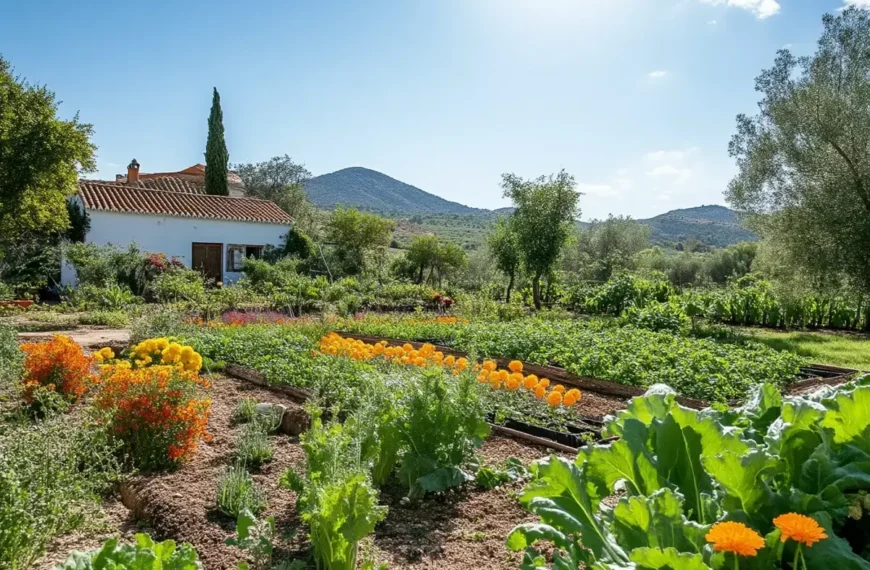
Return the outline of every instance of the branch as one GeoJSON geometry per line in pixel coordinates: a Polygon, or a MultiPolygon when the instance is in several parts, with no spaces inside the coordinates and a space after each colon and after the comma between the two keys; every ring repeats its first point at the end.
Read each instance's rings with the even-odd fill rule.
{"type": "Polygon", "coordinates": [[[837,143],[831,140],[830,143],[837,152],[844,160],[847,164],[855,179],[855,188],[867,210],[870,211],[870,196],[865,188],[860,174],[849,157],[841,148],[837,143]]]}

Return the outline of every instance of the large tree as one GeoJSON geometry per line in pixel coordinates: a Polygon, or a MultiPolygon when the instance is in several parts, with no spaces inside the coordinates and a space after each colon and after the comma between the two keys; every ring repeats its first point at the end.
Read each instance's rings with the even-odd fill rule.
{"type": "Polygon", "coordinates": [[[32,85],[14,74],[8,62],[0,56],[0,255],[2,255],[3,243],[29,234],[43,235],[65,231],[69,224],[66,199],[76,192],[79,173],[95,170],[95,148],[90,139],[94,131],[90,124],[81,123],[77,114],[70,121],[58,118],[58,104],[54,94],[44,86],[32,85]]]}
{"type": "Polygon", "coordinates": [[[353,208],[347,208],[337,207],[333,213],[327,227],[327,240],[333,247],[334,255],[344,273],[352,275],[364,273],[366,268],[366,259],[369,254],[385,249],[389,245],[394,227],[394,222],[371,213],[361,212],[353,208]]]}
{"type": "Polygon", "coordinates": [[[604,221],[596,220],[589,226],[580,230],[578,234],[578,248],[585,273],[593,279],[607,281],[617,270],[633,268],[635,255],[649,246],[650,228],[628,217],[615,217],[611,215],[604,221]]]}
{"type": "Polygon", "coordinates": [[[496,267],[508,277],[508,284],[506,290],[506,302],[510,303],[511,294],[517,273],[519,269],[521,260],[518,236],[510,217],[498,217],[491,232],[487,237],[487,245],[491,255],[495,261],[496,267]]]}
{"type": "Polygon", "coordinates": [[[205,155],[206,164],[205,181],[205,193],[215,195],[229,195],[228,181],[228,171],[229,155],[225,140],[222,109],[221,110],[220,95],[215,87],[213,93],[213,100],[208,121],[208,132],[205,155]]]}
{"type": "Polygon", "coordinates": [[[574,178],[562,169],[557,175],[542,176],[534,180],[525,180],[513,174],[504,174],[502,182],[504,196],[511,199],[515,207],[512,217],[519,244],[523,266],[532,280],[534,305],[537,309],[541,308],[540,279],[551,271],[571,233],[576,218],[579,214],[578,203],[579,196],[574,178]]]}
{"type": "Polygon", "coordinates": [[[759,114],[753,117],[741,115],[737,117],[737,133],[730,143],[730,154],[736,158],[739,169],[726,194],[730,203],[750,216],[751,223],[796,269],[811,275],[845,275],[860,289],[870,292],[870,13],[852,7],[836,15],[824,15],[824,29],[814,56],[796,57],[787,50],[779,50],[773,67],[762,72],[756,81],[756,88],[762,95],[759,114]]]}
{"type": "Polygon", "coordinates": [[[309,201],[304,189],[304,183],[311,178],[311,173],[301,164],[296,163],[287,155],[274,157],[264,162],[235,165],[235,169],[244,183],[247,195],[273,201],[294,219],[294,224],[307,234],[315,233],[315,226],[318,218],[315,206],[309,201]]]}

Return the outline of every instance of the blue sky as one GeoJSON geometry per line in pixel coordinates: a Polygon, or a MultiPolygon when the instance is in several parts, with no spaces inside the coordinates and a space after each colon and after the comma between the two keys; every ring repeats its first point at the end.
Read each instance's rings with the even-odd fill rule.
{"type": "Polygon", "coordinates": [[[257,161],[287,152],[317,175],[354,165],[372,168],[451,200],[479,207],[505,206],[498,184],[503,171],[531,177],[565,168],[579,181],[583,219],[618,214],[647,217],[678,207],[718,203],[735,167],[726,153],[736,114],[756,110],[754,79],[784,45],[801,55],[813,52],[823,16],[849,3],[870,7],[870,0],[524,0],[212,1],[86,2],[5,0],[0,25],[0,52],[29,81],[46,84],[57,93],[65,117],[77,112],[95,127],[100,173],[89,176],[112,179],[135,156],[145,172],[177,170],[203,160],[212,85],[220,90],[231,163],[257,161]]]}

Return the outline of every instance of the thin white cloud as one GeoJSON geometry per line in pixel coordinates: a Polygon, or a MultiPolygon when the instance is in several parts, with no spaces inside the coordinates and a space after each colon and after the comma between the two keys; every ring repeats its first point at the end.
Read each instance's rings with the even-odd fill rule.
{"type": "Polygon", "coordinates": [[[718,20],[709,20],[707,23],[708,26],[716,26],[718,22],[716,21],[718,20]]]}
{"type": "Polygon", "coordinates": [[[648,152],[645,156],[646,160],[653,163],[668,162],[678,162],[686,160],[697,152],[697,147],[691,147],[684,149],[675,149],[659,150],[648,152]]]}
{"type": "Polygon", "coordinates": [[[680,168],[676,167],[671,164],[663,164],[655,167],[653,169],[646,172],[647,176],[654,179],[667,179],[676,185],[681,185],[688,181],[692,175],[692,170],[689,168],[680,168]]]}
{"type": "Polygon", "coordinates": [[[609,184],[597,184],[579,183],[577,186],[578,191],[586,195],[601,197],[622,197],[622,190],[609,184]]]}
{"type": "Polygon", "coordinates": [[[844,0],[844,5],[843,9],[853,6],[862,9],[870,9],[870,0],[844,0]]]}
{"type": "Polygon", "coordinates": [[[648,73],[648,78],[652,80],[660,80],[665,78],[669,75],[667,70],[655,70],[648,73]]]}
{"type": "MultiPolygon", "coordinates": [[[[764,19],[775,15],[780,12],[781,5],[775,0],[699,0],[703,3],[716,6],[723,5],[747,10],[754,14],[758,19],[764,19]]],[[[867,4],[868,0],[846,0],[846,2],[858,2],[867,4]]]]}

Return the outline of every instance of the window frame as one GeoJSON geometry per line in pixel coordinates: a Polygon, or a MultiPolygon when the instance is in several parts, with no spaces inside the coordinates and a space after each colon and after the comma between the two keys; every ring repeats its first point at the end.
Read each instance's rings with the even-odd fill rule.
{"type": "Polygon", "coordinates": [[[256,259],[260,259],[265,248],[265,245],[241,244],[234,243],[236,244],[227,244],[226,267],[226,272],[237,273],[241,272],[244,260],[252,257],[256,259]],[[239,265],[235,265],[234,250],[242,250],[242,254],[239,265]],[[256,249],[258,253],[251,255],[248,254],[248,250],[252,248],[256,249]]]}

